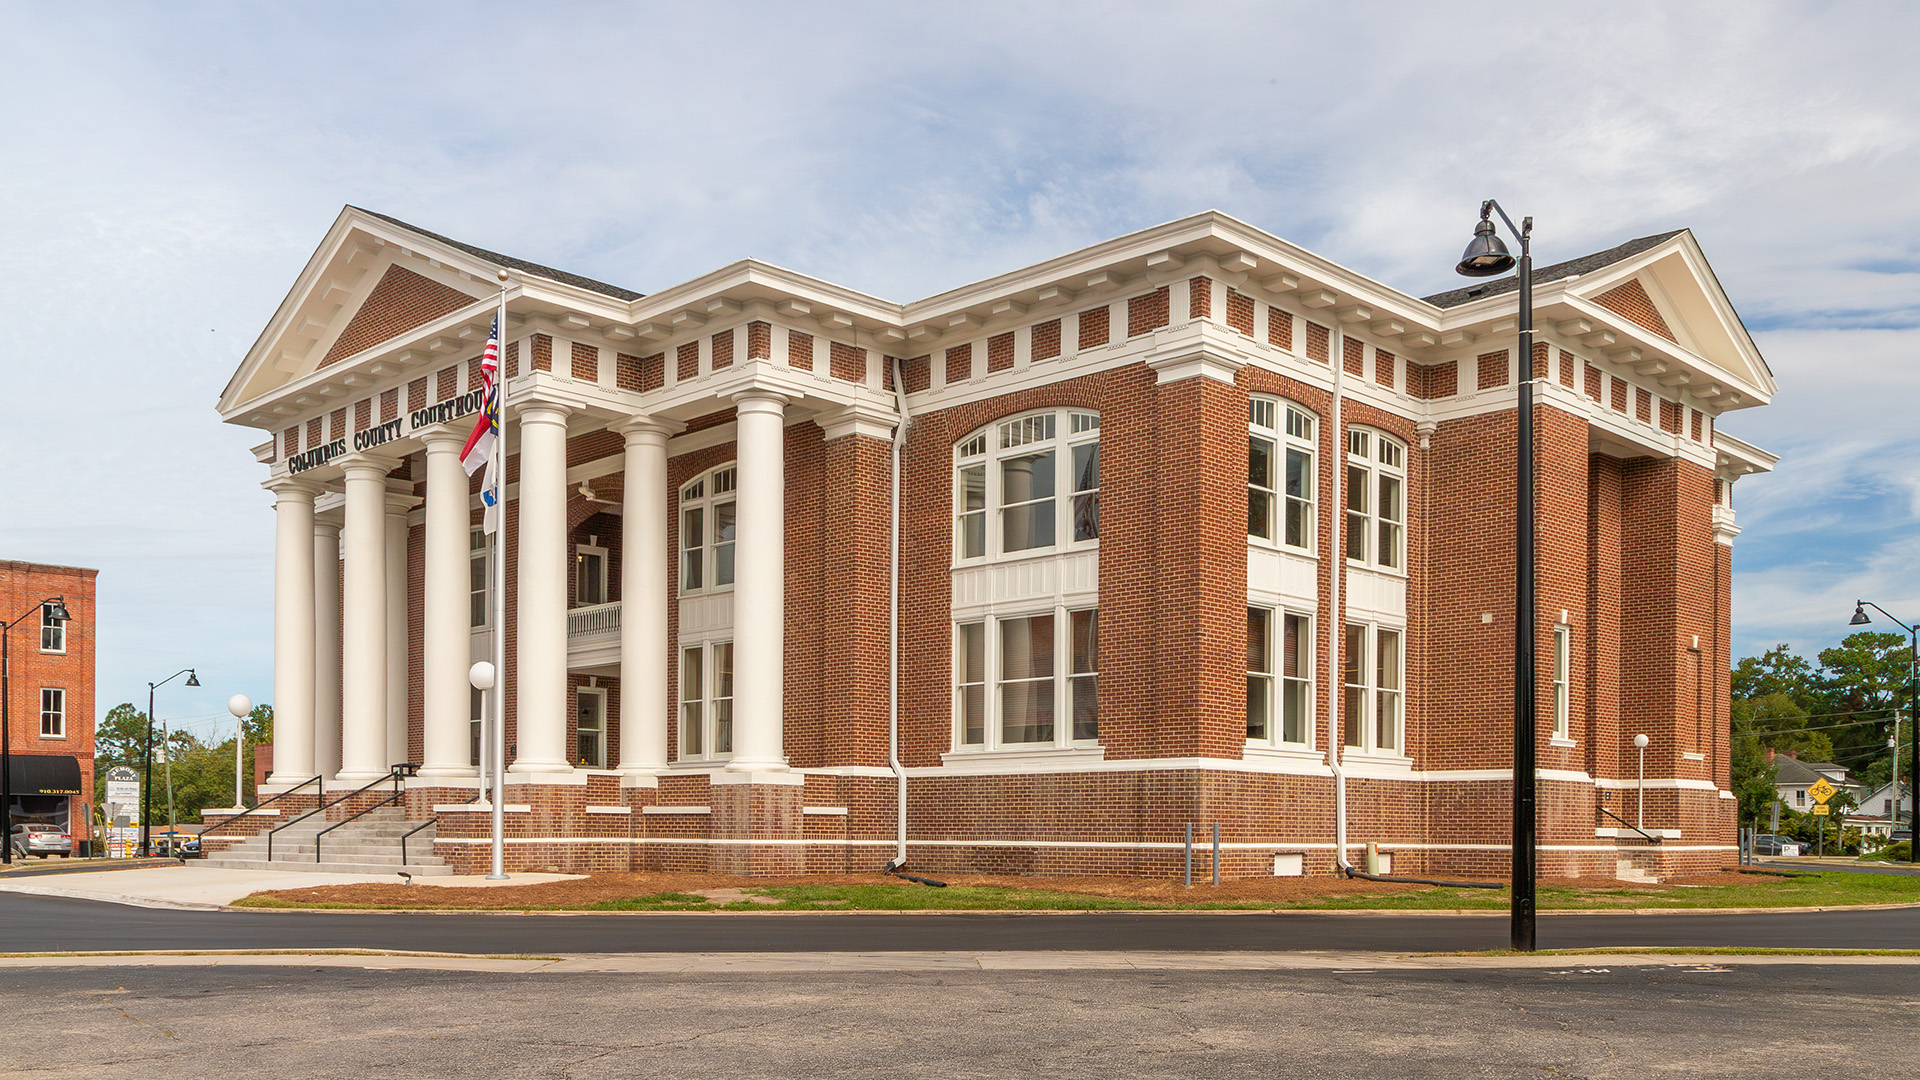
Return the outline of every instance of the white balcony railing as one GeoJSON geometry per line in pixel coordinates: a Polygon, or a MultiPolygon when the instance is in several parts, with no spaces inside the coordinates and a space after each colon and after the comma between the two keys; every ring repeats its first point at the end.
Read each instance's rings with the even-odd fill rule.
{"type": "Polygon", "coordinates": [[[611,636],[617,636],[621,628],[621,602],[574,608],[568,611],[567,635],[570,644],[611,636]]]}

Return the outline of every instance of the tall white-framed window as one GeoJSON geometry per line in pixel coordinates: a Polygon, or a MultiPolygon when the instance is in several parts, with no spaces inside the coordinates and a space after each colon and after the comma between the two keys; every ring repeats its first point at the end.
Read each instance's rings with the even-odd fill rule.
{"type": "Polygon", "coordinates": [[[1553,628],[1553,737],[1564,740],[1569,738],[1570,724],[1570,627],[1561,623],[1553,628]]]}
{"type": "Polygon", "coordinates": [[[1312,691],[1311,621],[1308,616],[1266,607],[1248,606],[1248,669],[1247,736],[1249,744],[1306,747],[1312,745],[1312,691]]]}
{"type": "Polygon", "coordinates": [[[470,765],[477,767],[482,765],[484,704],[483,691],[469,686],[470,696],[469,700],[470,730],[470,765]]]}
{"type": "Polygon", "coordinates": [[[1256,396],[1249,400],[1248,536],[1307,552],[1314,548],[1315,415],[1290,401],[1256,396]]]}
{"type": "Polygon", "coordinates": [[[977,560],[1094,546],[1099,538],[1099,415],[1082,410],[1057,409],[1023,415],[997,422],[962,439],[955,447],[955,561],[977,560]]]}
{"type": "Polygon", "coordinates": [[[66,620],[55,618],[51,604],[43,604],[41,608],[41,632],[40,651],[51,653],[64,653],[66,649],[66,620]]]}
{"type": "Polygon", "coordinates": [[[981,750],[1085,746],[1095,745],[1098,738],[1098,609],[1058,607],[1044,612],[979,618],[955,624],[954,740],[957,748],[981,750]]]}
{"type": "Polygon", "coordinates": [[[683,485],[680,494],[681,593],[732,587],[734,581],[736,485],[737,472],[735,465],[728,464],[716,468],[683,485]]]}
{"type": "Polygon", "coordinates": [[[582,607],[606,603],[608,598],[608,563],[607,550],[596,543],[575,545],[575,606],[582,607]]]}
{"type": "Polygon", "coordinates": [[[1348,431],[1347,464],[1345,495],[1346,531],[1346,557],[1353,562],[1393,570],[1405,570],[1404,536],[1406,492],[1405,445],[1385,434],[1369,429],[1356,428],[1348,431]]]}
{"type": "Polygon", "coordinates": [[[577,764],[584,768],[604,769],[606,765],[606,690],[597,688],[581,687],[576,689],[576,732],[577,764]]]}
{"type": "Polygon", "coordinates": [[[1399,629],[1366,624],[1348,623],[1344,632],[1342,658],[1343,714],[1342,718],[1343,742],[1348,749],[1364,753],[1400,754],[1403,746],[1404,720],[1404,664],[1403,633],[1399,629]]]}
{"type": "Polygon", "coordinates": [[[470,628],[481,628],[489,625],[490,615],[489,592],[490,586],[488,537],[484,530],[477,528],[470,531],[469,564],[470,628]]]}
{"type": "Polygon", "coordinates": [[[717,760],[730,757],[732,750],[733,644],[728,640],[688,646],[682,649],[680,672],[680,704],[679,759],[683,761],[717,760]]]}
{"type": "Polygon", "coordinates": [[[40,733],[43,738],[65,738],[65,690],[56,688],[41,688],[41,722],[40,733]]]}

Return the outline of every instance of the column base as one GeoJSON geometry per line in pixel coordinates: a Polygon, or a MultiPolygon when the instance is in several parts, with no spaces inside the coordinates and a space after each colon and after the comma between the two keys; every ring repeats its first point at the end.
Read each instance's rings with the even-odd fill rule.
{"type": "Polygon", "coordinates": [[[738,774],[743,773],[758,774],[787,773],[790,767],[785,759],[748,760],[736,758],[729,761],[723,768],[723,772],[738,774]]]}
{"type": "Polygon", "coordinates": [[[420,778],[462,780],[471,781],[478,777],[478,770],[471,766],[429,766],[421,766],[416,775],[420,778]]]}

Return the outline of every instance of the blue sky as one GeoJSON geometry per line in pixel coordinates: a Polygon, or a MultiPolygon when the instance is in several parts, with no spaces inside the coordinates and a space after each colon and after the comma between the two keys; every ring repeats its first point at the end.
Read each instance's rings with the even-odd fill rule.
{"type": "Polygon", "coordinates": [[[1737,487],[1735,655],[1784,641],[1812,651],[1842,636],[1856,594],[1919,617],[1915,408],[1920,392],[1920,77],[1906,50],[1920,35],[1920,9],[1900,4],[1624,3],[1594,10],[1513,4],[614,4],[51,5],[1,1],[0,327],[0,557],[89,565],[101,571],[100,707],[141,697],[146,681],[195,664],[205,687],[163,689],[160,713],[215,732],[230,692],[270,700],[271,510],[247,448],[260,436],[216,422],[213,400],[344,202],[366,206],[478,244],[648,292],[747,255],[906,301],[1158,222],[1215,207],[1415,294],[1444,289],[1482,197],[1536,217],[1536,255],[1548,263],[1677,226],[1691,226],[1779,378],[1775,405],[1730,416],[1725,429],[1784,455],[1779,471],[1737,487]]]}

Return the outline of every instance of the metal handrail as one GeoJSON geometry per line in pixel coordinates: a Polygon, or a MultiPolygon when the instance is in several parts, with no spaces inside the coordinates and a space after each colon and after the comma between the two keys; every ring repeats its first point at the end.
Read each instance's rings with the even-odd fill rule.
{"type": "MultiPolygon", "coordinates": [[[[256,805],[213,825],[204,826],[200,835],[203,837],[214,830],[264,808],[310,784],[320,784],[321,777],[316,775],[256,805]]],[[[322,788],[322,798],[324,793],[322,788]]]]}
{"type": "Polygon", "coordinates": [[[1602,813],[1618,822],[1622,825],[1634,831],[1651,842],[1657,844],[1661,843],[1663,838],[1649,833],[1643,829],[1626,821],[1602,806],[1596,808],[1602,813]]]}
{"type": "Polygon", "coordinates": [[[267,832],[267,861],[272,862],[273,837],[278,833],[310,817],[331,809],[352,798],[390,780],[397,781],[403,776],[412,774],[414,767],[410,765],[397,765],[390,768],[389,772],[353,791],[344,794],[330,802],[324,800],[324,788],[321,803],[314,809],[267,832]]]}
{"type": "Polygon", "coordinates": [[[403,867],[408,865],[407,850],[407,840],[412,836],[425,829],[438,823],[434,818],[430,818],[402,835],[400,841],[403,867]]]}
{"type": "Polygon", "coordinates": [[[404,794],[403,781],[406,776],[417,774],[417,767],[407,763],[392,765],[387,777],[369,784],[353,794],[358,794],[389,778],[394,782],[394,790],[388,795],[341,820],[315,833],[315,863],[321,862],[321,837],[330,832],[382,806],[399,803],[404,794]]]}

